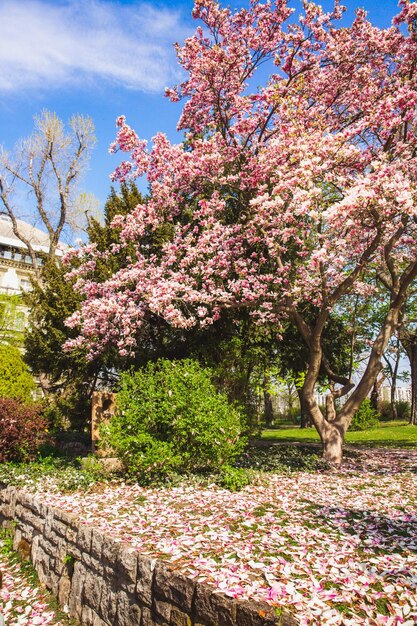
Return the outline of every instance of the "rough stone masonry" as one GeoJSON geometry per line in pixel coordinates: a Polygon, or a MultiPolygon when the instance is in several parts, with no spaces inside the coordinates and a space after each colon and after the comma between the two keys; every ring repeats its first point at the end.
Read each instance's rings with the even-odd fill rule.
{"type": "Polygon", "coordinates": [[[76,518],[59,509],[54,509],[28,494],[11,487],[0,489],[0,524],[14,530],[14,547],[25,558],[30,558],[42,583],[56,596],[61,607],[67,607],[70,616],[86,626],[297,626],[298,621],[287,612],[278,616],[270,605],[234,600],[213,590],[209,585],[198,583],[176,571],[167,563],[141,555],[128,544],[117,541],[94,528],[79,523],[76,518]]]}

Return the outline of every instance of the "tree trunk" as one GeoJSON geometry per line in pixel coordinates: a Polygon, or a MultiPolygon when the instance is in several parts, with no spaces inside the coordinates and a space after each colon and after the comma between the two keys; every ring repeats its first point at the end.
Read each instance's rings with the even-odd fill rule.
{"type": "Polygon", "coordinates": [[[319,434],[322,443],[323,459],[334,465],[340,465],[342,462],[343,453],[344,435],[347,427],[346,423],[338,421],[337,418],[332,422],[327,421],[323,416],[315,400],[314,395],[304,389],[304,401],[313,422],[319,434]]]}
{"type": "Polygon", "coordinates": [[[306,428],[310,426],[311,426],[311,422],[309,414],[304,401],[302,390],[302,388],[297,388],[297,392],[299,397],[300,407],[300,428],[306,428]]]}
{"type": "Polygon", "coordinates": [[[382,385],[386,378],[385,374],[381,374],[381,375],[375,382],[373,386],[370,398],[371,405],[374,410],[378,411],[378,407],[380,396],[380,392],[382,385]]]}
{"type": "Polygon", "coordinates": [[[411,342],[407,347],[407,354],[409,358],[410,363],[411,383],[411,407],[409,423],[413,425],[417,425],[417,337],[415,337],[413,342],[411,342]]]}
{"type": "Polygon", "coordinates": [[[263,388],[264,410],[264,420],[267,426],[271,426],[273,422],[274,418],[273,409],[272,397],[269,391],[269,385],[270,383],[269,376],[265,375],[263,381],[263,388]]]}
{"type": "Polygon", "coordinates": [[[397,383],[398,373],[400,358],[400,340],[397,336],[397,342],[396,349],[397,347],[396,355],[396,359],[392,374],[391,395],[390,399],[391,403],[391,410],[393,419],[398,419],[398,414],[396,400],[395,396],[396,396],[397,383]]]}
{"type": "Polygon", "coordinates": [[[324,433],[320,433],[323,449],[323,458],[328,462],[335,465],[340,465],[342,462],[344,438],[344,433],[342,429],[335,425],[329,425],[329,428],[324,429],[324,433]]]}

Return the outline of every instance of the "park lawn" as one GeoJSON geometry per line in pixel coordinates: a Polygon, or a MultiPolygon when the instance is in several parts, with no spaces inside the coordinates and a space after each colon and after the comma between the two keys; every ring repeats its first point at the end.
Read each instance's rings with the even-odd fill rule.
{"type": "MultiPolygon", "coordinates": [[[[417,427],[401,421],[390,421],[388,422],[382,422],[379,427],[370,429],[365,431],[348,431],[346,435],[346,443],[370,446],[375,447],[394,447],[398,448],[417,447],[417,427]]],[[[317,443],[320,441],[319,436],[315,428],[311,428],[301,429],[297,427],[292,428],[284,427],[285,428],[269,429],[262,431],[262,439],[286,443],[300,442],[303,443],[317,443]]]]}

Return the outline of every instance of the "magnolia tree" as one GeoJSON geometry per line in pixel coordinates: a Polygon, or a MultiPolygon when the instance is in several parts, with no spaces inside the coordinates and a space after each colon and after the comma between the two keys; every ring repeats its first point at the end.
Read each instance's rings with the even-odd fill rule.
{"type": "Polygon", "coordinates": [[[249,8],[234,12],[220,7],[214,0],[196,0],[193,16],[203,23],[176,53],[186,75],[184,83],[166,92],[171,101],[185,100],[178,127],[185,132],[185,142],[174,145],[162,134],[155,135],[151,148],[127,125],[124,115],[118,119],[118,135],[110,150],[130,152],[130,158],[115,169],[114,180],[146,176],[152,196],[127,216],[114,219],[114,226],[122,229],[122,245],[136,250],[126,266],[100,285],[93,278],[96,251],[90,246],[81,250],[78,287],[85,295],[84,307],[69,322],[81,327],[81,335],[71,345],[87,344],[93,357],[109,342],[116,343],[122,354],[134,349],[147,316],[156,314],[179,328],[212,324],[225,309],[247,308],[258,322],[292,320],[308,348],[308,366],[302,393],[304,403],[321,438],[326,459],[340,464],[344,435],[356,410],[370,391],[381,368],[381,358],[388,341],[397,326],[400,309],[417,274],[416,114],[417,4],[403,1],[391,28],[382,30],[371,25],[361,9],[349,28],[335,26],[345,10],[336,3],[333,13],[325,14],[319,6],[305,1],[303,14],[295,22],[285,0],[273,3],[252,1],[249,8]],[[322,335],[333,311],[350,298],[375,295],[367,276],[376,272],[389,278],[391,304],[371,346],[368,362],[357,385],[331,369],[323,350],[322,335]],[[326,417],[314,398],[315,383],[324,370],[331,385],[326,417]],[[168,223],[162,249],[152,253],[147,241],[168,223]],[[334,399],[350,391],[349,398],[337,412],[334,399]]]}

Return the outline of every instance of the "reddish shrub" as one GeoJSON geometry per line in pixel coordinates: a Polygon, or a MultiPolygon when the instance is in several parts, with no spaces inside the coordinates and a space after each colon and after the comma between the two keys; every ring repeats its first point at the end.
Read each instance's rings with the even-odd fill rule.
{"type": "Polygon", "coordinates": [[[0,462],[30,460],[34,455],[38,447],[45,437],[46,422],[41,414],[41,407],[37,405],[26,405],[21,402],[8,398],[0,398],[0,462]]]}

